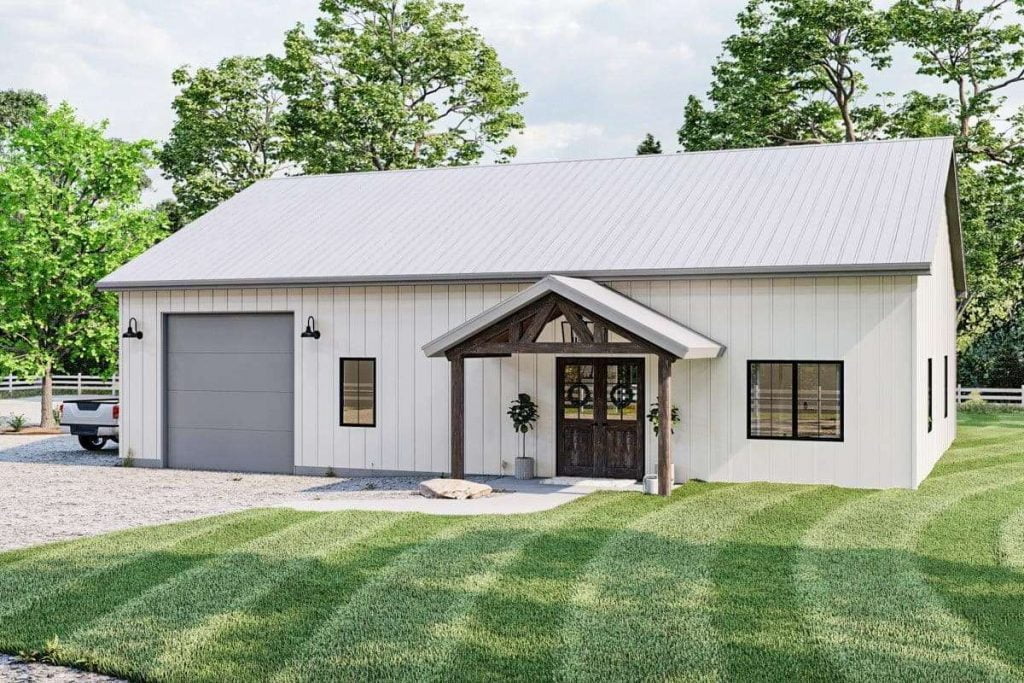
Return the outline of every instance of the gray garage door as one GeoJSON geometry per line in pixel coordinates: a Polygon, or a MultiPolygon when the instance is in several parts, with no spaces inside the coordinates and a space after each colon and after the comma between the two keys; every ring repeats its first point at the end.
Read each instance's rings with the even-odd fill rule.
{"type": "Polygon", "coordinates": [[[291,315],[265,314],[189,315],[168,315],[166,331],[166,379],[167,467],[179,468],[264,472],[293,472],[293,333],[291,315]]]}

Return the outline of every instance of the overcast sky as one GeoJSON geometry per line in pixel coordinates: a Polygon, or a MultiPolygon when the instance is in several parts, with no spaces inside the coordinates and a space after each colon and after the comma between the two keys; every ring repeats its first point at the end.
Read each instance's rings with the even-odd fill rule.
{"type": "MultiPolygon", "coordinates": [[[[466,12],[529,94],[523,108],[528,129],[512,141],[520,148],[519,161],[630,155],[647,130],[661,139],[667,152],[675,149],[685,96],[707,91],[711,65],[745,0],[465,0],[466,12]]],[[[223,57],[235,54],[260,55],[280,51],[284,32],[298,21],[310,23],[318,13],[316,0],[0,0],[0,88],[28,88],[44,92],[54,103],[66,99],[88,120],[109,119],[111,135],[164,140],[173,122],[170,104],[176,92],[170,81],[171,70],[182,64],[211,66],[223,57]]],[[[160,181],[152,194],[167,196],[168,184],[160,181]]]]}

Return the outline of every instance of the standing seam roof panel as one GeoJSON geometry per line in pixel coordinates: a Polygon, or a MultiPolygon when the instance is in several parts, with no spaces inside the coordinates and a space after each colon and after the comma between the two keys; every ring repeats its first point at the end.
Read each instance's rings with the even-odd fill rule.
{"type": "Polygon", "coordinates": [[[390,282],[477,278],[516,279],[554,272],[598,277],[703,272],[781,272],[919,268],[931,259],[952,151],[950,138],[659,155],[618,159],[366,173],[272,179],[256,183],[102,280],[103,288],[272,283],[390,282]]]}

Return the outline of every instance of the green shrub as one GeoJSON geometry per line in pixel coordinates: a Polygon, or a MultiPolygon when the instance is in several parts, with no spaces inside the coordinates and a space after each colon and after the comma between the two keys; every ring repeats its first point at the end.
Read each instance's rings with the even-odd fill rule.
{"type": "Polygon", "coordinates": [[[1014,404],[1005,404],[989,403],[973,397],[966,402],[958,405],[958,411],[962,413],[975,414],[1008,414],[1024,412],[1024,405],[1014,404]]]}
{"type": "Polygon", "coordinates": [[[25,415],[21,414],[8,415],[6,419],[8,425],[12,431],[19,432],[24,428],[27,423],[27,419],[25,415]]]}

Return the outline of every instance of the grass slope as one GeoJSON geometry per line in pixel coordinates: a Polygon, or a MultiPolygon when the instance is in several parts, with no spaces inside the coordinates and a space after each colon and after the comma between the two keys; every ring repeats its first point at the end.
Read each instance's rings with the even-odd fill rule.
{"type": "Polygon", "coordinates": [[[460,518],[366,512],[308,513],[285,510],[257,510],[0,554],[0,652],[45,651],[54,659],[134,679],[166,681],[537,680],[1021,680],[1024,669],[1024,414],[962,415],[960,437],[919,491],[870,491],[788,485],[686,484],[668,500],[621,493],[597,494],[549,512],[528,516],[460,518]]]}

